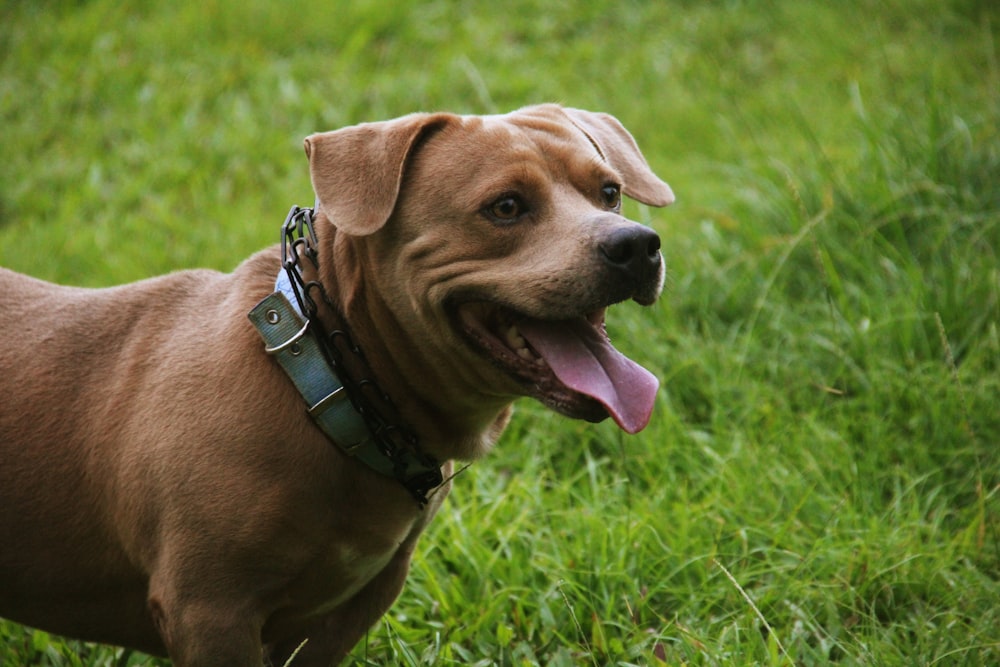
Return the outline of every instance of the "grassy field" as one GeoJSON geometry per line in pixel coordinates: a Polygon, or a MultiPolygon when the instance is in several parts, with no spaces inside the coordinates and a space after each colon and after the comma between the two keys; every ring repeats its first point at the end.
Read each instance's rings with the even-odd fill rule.
{"type": "MultiPolygon", "coordinates": [[[[667,210],[628,209],[661,232],[670,273],[669,289],[656,307],[613,309],[608,326],[620,348],[658,373],[664,384],[651,426],[639,436],[564,420],[525,400],[495,453],[460,476],[453,495],[424,538],[404,595],[348,661],[353,665],[1000,665],[1000,10],[989,0],[712,1],[393,3],[354,1],[8,0],[0,12],[0,264],[62,283],[109,285],[195,265],[227,269],[274,240],[289,205],[312,203],[301,139],[313,131],[428,109],[489,114],[544,100],[614,113],[632,130],[656,171],[674,186],[679,203],[667,210]]],[[[66,640],[0,620],[0,665],[115,666],[164,664],[142,655],[66,640]]]]}

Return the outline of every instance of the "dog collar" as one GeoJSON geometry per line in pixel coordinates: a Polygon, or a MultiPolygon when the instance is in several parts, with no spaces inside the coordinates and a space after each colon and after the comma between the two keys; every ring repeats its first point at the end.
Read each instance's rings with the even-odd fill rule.
{"type": "Polygon", "coordinates": [[[312,210],[293,207],[283,227],[283,254],[287,254],[286,240],[293,236],[291,258],[286,258],[276,280],[275,291],[255,306],[247,315],[264,341],[266,353],[274,357],[292,381],[307,405],[307,412],[325,434],[345,453],[357,459],[380,474],[395,478],[409,490],[421,506],[426,505],[429,492],[443,482],[440,463],[416,449],[415,436],[411,436],[413,448],[399,446],[393,435],[403,429],[385,423],[370,404],[363,409],[357,407],[357,391],[353,392],[336,368],[336,353],[331,349],[317,317],[310,317],[309,311],[315,308],[298,266],[298,248],[304,244],[306,255],[316,260],[310,243],[315,241],[311,227],[312,210]]]}
{"type": "Polygon", "coordinates": [[[330,439],[334,441],[345,453],[356,455],[371,467],[379,469],[382,457],[372,457],[371,448],[364,445],[371,443],[366,423],[348,399],[344,384],[326,361],[316,339],[309,330],[310,324],[279,288],[251,310],[248,316],[265,342],[265,353],[274,357],[292,381],[308,406],[307,412],[330,439]]]}

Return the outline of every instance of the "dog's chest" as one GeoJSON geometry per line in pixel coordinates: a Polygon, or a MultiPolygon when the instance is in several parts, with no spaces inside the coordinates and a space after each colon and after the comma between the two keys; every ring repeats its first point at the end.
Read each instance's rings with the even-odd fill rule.
{"type": "Polygon", "coordinates": [[[271,621],[300,620],[323,615],[339,607],[380,576],[393,562],[400,550],[403,539],[389,543],[381,540],[363,539],[338,539],[329,544],[318,553],[285,588],[281,597],[285,603],[275,614],[271,621]]]}

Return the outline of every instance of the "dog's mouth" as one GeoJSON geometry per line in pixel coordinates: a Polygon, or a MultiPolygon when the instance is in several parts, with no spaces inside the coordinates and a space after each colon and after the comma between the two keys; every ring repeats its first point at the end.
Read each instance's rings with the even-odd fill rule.
{"type": "Polygon", "coordinates": [[[496,365],[520,382],[528,394],[554,410],[570,417],[596,422],[610,416],[628,433],[635,433],[647,426],[653,407],[659,381],[650,372],[626,357],[613,347],[604,327],[605,308],[566,320],[544,320],[533,318],[506,307],[486,302],[469,302],[457,307],[457,321],[460,329],[470,341],[496,365]]]}

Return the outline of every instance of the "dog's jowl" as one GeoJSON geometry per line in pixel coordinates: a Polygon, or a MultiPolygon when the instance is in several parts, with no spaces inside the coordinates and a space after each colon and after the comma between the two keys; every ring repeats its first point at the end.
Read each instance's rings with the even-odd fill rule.
{"type": "Polygon", "coordinates": [[[629,133],[610,115],[543,105],[500,116],[420,114],[308,136],[305,142],[316,205],[290,210],[277,245],[248,258],[230,274],[190,270],[105,290],[58,286],[0,269],[0,454],[0,616],[51,631],[168,656],[180,667],[280,665],[304,641],[295,666],[336,664],[401,592],[416,540],[449,491],[453,462],[486,454],[507,423],[513,399],[528,395],[565,416],[596,422],[609,417],[631,434],[649,421],[658,380],[614,349],[603,329],[607,306],[629,300],[649,306],[660,294],[664,272],[658,235],[621,215],[622,195],[658,207],[673,202],[671,189],[653,174],[629,133]]]}

